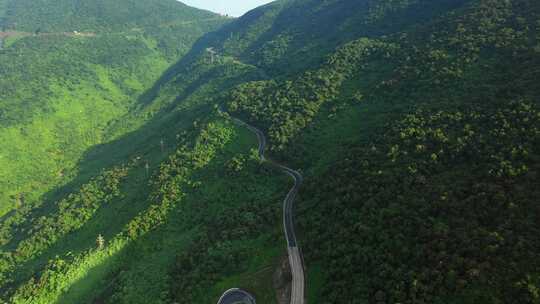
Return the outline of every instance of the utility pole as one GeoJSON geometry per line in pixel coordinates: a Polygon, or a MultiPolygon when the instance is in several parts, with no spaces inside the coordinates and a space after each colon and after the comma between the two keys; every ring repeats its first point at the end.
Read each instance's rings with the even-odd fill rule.
{"type": "Polygon", "coordinates": [[[14,196],[15,202],[15,209],[20,209],[22,207],[24,199],[24,194],[20,193],[19,193],[14,196]]]}
{"type": "Polygon", "coordinates": [[[207,48],[206,51],[210,54],[211,58],[211,64],[215,63],[214,62],[214,58],[216,54],[216,51],[211,47],[209,48],[207,48]]]}
{"type": "Polygon", "coordinates": [[[100,234],[99,234],[96,240],[96,242],[98,250],[103,250],[103,249],[105,245],[105,241],[104,237],[100,234]]]}
{"type": "Polygon", "coordinates": [[[161,152],[163,155],[164,151],[164,141],[162,138],[160,141],[161,152]]]}
{"type": "Polygon", "coordinates": [[[145,165],[146,175],[147,179],[149,176],[149,165],[148,160],[145,165]]]}

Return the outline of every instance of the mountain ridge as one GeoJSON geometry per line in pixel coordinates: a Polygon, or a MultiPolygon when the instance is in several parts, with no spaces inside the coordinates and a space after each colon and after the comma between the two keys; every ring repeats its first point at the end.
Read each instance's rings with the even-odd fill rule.
{"type": "Polygon", "coordinates": [[[46,0],[42,1],[6,1],[4,17],[1,28],[23,30],[28,32],[95,31],[125,30],[139,26],[154,26],[158,24],[165,24],[179,20],[192,21],[196,19],[217,18],[218,15],[207,11],[191,8],[180,2],[172,0],[147,1],[125,0],[112,2],[104,1],[46,0]]]}

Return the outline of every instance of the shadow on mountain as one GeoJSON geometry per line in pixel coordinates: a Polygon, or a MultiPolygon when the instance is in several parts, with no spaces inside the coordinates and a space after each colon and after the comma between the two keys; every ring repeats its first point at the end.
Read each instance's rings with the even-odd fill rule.
{"type": "MultiPolygon", "coordinates": [[[[68,290],[54,303],[73,303],[78,300],[80,295],[93,295],[92,303],[102,303],[115,293],[114,286],[118,283],[120,272],[134,265],[124,264],[120,261],[129,261],[139,263],[151,249],[154,254],[147,258],[149,264],[162,265],[172,265],[178,252],[187,246],[197,232],[197,227],[203,222],[207,215],[210,201],[204,200],[205,192],[196,188],[186,192],[193,198],[184,200],[182,204],[178,204],[168,212],[160,225],[142,234],[117,251],[112,254],[100,263],[94,266],[78,280],[69,286],[68,290]],[[169,244],[166,251],[159,250],[151,244],[159,244],[163,242],[169,244]],[[92,293],[97,283],[101,286],[102,294],[92,293]],[[165,240],[174,240],[174,245],[165,240]],[[146,249],[141,252],[142,243],[146,249]],[[182,210],[191,210],[188,213],[182,210]],[[154,259],[154,255],[160,257],[154,259]]],[[[225,160],[218,154],[204,166],[193,171],[194,180],[203,181],[208,172],[215,172],[217,166],[221,167],[225,160]]],[[[139,199],[147,203],[142,207],[141,212],[147,210],[151,203],[147,196],[149,191],[146,191],[144,196],[139,199]]],[[[84,234],[84,230],[94,224],[89,222],[83,227],[72,234],[84,234]]],[[[115,231],[106,235],[110,240],[121,231],[124,224],[115,231]]],[[[235,141],[230,141],[222,150],[233,149],[232,145],[236,145],[235,141]]],[[[85,248],[93,245],[91,238],[85,248]]],[[[132,217],[124,217],[129,221],[132,217]]],[[[104,212],[112,213],[109,209],[104,212]]],[[[81,248],[78,253],[84,250],[81,248]]]]}
{"type": "Polygon", "coordinates": [[[197,58],[203,54],[212,41],[216,39],[215,37],[219,35],[219,30],[214,32],[211,32],[205,35],[198,40],[196,42],[188,53],[183,58],[173,65],[168,68],[149,90],[143,93],[138,99],[138,106],[143,107],[152,103],[152,102],[158,95],[163,86],[172,81],[183,69],[183,72],[187,72],[190,64],[194,62],[197,58]]]}
{"type": "MultiPolygon", "coordinates": [[[[85,250],[94,243],[97,235],[102,234],[107,240],[115,235],[135,216],[146,208],[148,203],[146,199],[149,189],[144,164],[149,163],[151,174],[157,172],[160,163],[176,150],[179,131],[191,129],[198,118],[207,116],[213,110],[213,103],[190,96],[200,90],[216,96],[223,91],[248,79],[261,77],[258,71],[227,76],[212,84],[213,79],[223,76],[223,72],[228,67],[219,65],[199,73],[184,89],[179,89],[174,95],[166,96],[168,103],[133,131],[126,133],[110,142],[94,146],[85,152],[78,164],[78,174],[71,182],[43,195],[43,204],[25,216],[27,221],[18,226],[18,231],[29,231],[34,225],[33,220],[52,214],[59,213],[57,203],[70,193],[77,192],[80,187],[105,170],[125,164],[128,160],[138,157],[143,159],[123,183],[122,192],[125,196],[99,209],[82,227],[63,236],[52,244],[39,255],[23,263],[14,279],[14,285],[23,282],[40,272],[49,260],[54,258],[58,252],[70,252],[75,255],[85,250]],[[160,142],[164,142],[163,152],[160,142]],[[117,216],[119,212],[123,212],[123,216],[117,216]]],[[[188,71],[191,63],[197,59],[214,33],[210,33],[198,41],[190,52],[162,75],[157,82],[138,99],[142,107],[136,111],[139,119],[145,116],[144,107],[152,104],[153,99],[160,96],[160,90],[166,85],[170,86],[179,71],[188,71]]],[[[15,250],[24,238],[18,237],[4,247],[8,250],[15,250]]]]}

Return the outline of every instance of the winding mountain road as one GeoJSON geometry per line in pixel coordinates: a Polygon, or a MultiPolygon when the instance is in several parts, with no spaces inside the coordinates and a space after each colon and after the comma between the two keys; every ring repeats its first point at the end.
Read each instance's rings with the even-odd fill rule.
{"type": "MultiPolygon", "coordinates": [[[[300,187],[303,181],[303,176],[299,172],[266,158],[265,153],[267,142],[266,138],[263,132],[257,128],[248,124],[241,120],[231,116],[231,117],[236,124],[246,127],[257,136],[259,145],[258,150],[259,156],[262,161],[266,161],[274,166],[279,168],[293,178],[294,184],[285,198],[283,204],[283,225],[288,248],[288,256],[292,277],[292,284],[290,304],[304,304],[305,282],[304,265],[300,249],[297,242],[294,224],[293,210],[294,202],[300,187]]],[[[222,299],[230,290],[223,295],[218,304],[232,304],[238,302],[222,299]]],[[[219,110],[225,112],[220,105],[219,110]]],[[[231,289],[235,291],[240,289],[231,289]]],[[[255,299],[250,295],[253,300],[255,299]]]]}

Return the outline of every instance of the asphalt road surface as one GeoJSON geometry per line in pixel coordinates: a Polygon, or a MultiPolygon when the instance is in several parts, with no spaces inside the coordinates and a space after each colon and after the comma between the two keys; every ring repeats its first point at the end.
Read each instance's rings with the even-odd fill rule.
{"type": "MultiPolygon", "coordinates": [[[[267,142],[266,138],[263,132],[257,128],[246,123],[239,119],[232,117],[234,122],[247,128],[254,133],[255,133],[258,139],[259,146],[258,150],[261,160],[266,161],[279,168],[292,177],[294,181],[294,185],[288,193],[283,202],[283,225],[288,248],[288,255],[292,276],[292,287],[290,304],[303,304],[305,291],[305,278],[303,261],[300,249],[297,242],[294,226],[293,208],[295,199],[299,189],[303,181],[303,176],[299,172],[266,158],[265,153],[267,142]]],[[[222,301],[222,298],[218,304],[232,304],[238,302],[231,298],[231,300],[222,301]]],[[[255,299],[250,295],[253,302],[243,302],[248,303],[255,303],[255,299]]],[[[227,296],[228,290],[222,297],[227,296]]],[[[220,106],[220,111],[224,112],[220,106]]],[[[231,289],[235,291],[240,289],[231,289]]]]}
{"type": "Polygon", "coordinates": [[[232,304],[239,303],[252,304],[256,304],[256,302],[253,296],[247,292],[243,290],[237,288],[233,288],[228,290],[219,298],[218,304],[232,304]]]}

